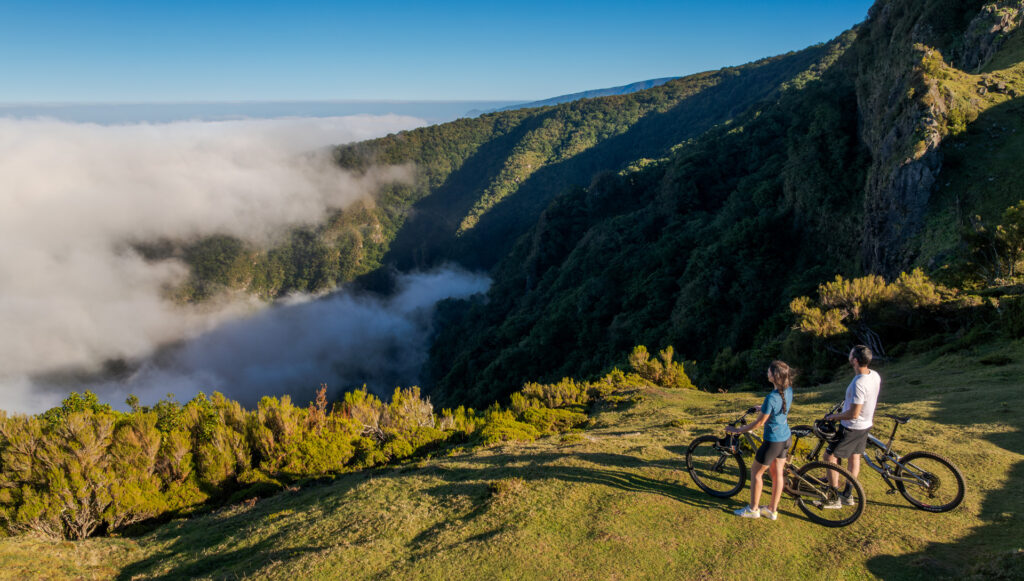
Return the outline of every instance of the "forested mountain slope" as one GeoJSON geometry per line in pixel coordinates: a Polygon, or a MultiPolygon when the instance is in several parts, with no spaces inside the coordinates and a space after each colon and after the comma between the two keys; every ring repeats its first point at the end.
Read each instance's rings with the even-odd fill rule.
{"type": "MultiPolygon", "coordinates": [[[[379,139],[338,147],[333,154],[342,168],[373,177],[391,165],[413,170],[411,180],[385,183],[372,198],[335,213],[325,224],[297,228],[270,248],[259,248],[227,235],[194,240],[142,241],[135,246],[151,261],[178,256],[191,266],[192,279],[175,293],[180,301],[202,301],[225,290],[242,290],[270,300],[296,291],[323,292],[385,266],[406,270],[455,259],[469,268],[490,268],[507,253],[514,239],[531,227],[549,200],[569,187],[587,185],[597,172],[616,171],[628,163],[664,156],[670,148],[736,116],[777,92],[780,86],[827,56],[831,48],[820,45],[795,53],[677,79],[645,91],[546,107],[498,112],[404,132],[379,139]]],[[[374,287],[374,276],[362,283],[374,287]]]]}
{"type": "Polygon", "coordinates": [[[963,254],[965,227],[983,231],[974,214],[991,224],[1019,195],[1022,124],[1015,98],[1024,88],[1021,1],[879,0],[863,23],[828,44],[734,68],[693,75],[633,94],[578,101],[551,107],[500,112],[336,148],[334,156],[342,167],[359,174],[394,165],[414,168],[411,181],[385,185],[372,202],[346,209],[321,226],[296,230],[282,246],[262,251],[225,236],[179,246],[147,246],[154,257],[177,252],[193,266],[193,280],[178,292],[181,300],[201,300],[225,288],[244,289],[270,299],[294,291],[322,291],[357,278],[365,288],[387,291],[391,272],[433,267],[448,260],[492,273],[495,283],[486,299],[445,306],[427,375],[428,388],[446,403],[487,403],[528,381],[602,372],[634,345],[675,346],[705,388],[743,384],[766,357],[798,355],[808,347],[790,339],[790,301],[837,275],[882,274],[890,280],[915,265],[940,274],[963,254]]]}
{"type": "Polygon", "coordinates": [[[998,202],[981,192],[969,196],[943,189],[933,198],[937,183],[947,180],[950,188],[965,174],[990,176],[993,186],[1015,178],[1018,170],[1004,171],[1017,146],[1014,126],[996,129],[1012,138],[995,140],[978,134],[988,118],[1010,108],[1019,85],[1018,39],[1012,34],[1020,20],[1020,1],[989,7],[982,2],[890,0],[877,3],[865,22],[830,46],[830,56],[786,86],[774,98],[674,150],[666,159],[602,176],[589,185],[556,198],[495,271],[495,284],[486,300],[449,306],[448,323],[434,344],[431,371],[437,397],[478,403],[502,396],[528,378],[549,380],[563,375],[599,373],[635,344],[672,345],[687,359],[696,359],[699,383],[707,388],[744,382],[768,357],[799,357],[801,348],[787,339],[792,320],[787,304],[838,273],[848,276],[872,272],[892,277],[913,265],[940,266],[961,245],[960,230],[975,207],[987,207],[996,216],[1015,194],[1005,190],[998,202]],[[954,166],[942,174],[945,151],[953,151],[954,166]],[[983,157],[963,155],[979,147],[990,148],[983,157]],[[942,223],[942,232],[928,225],[942,223]]]}
{"type": "Polygon", "coordinates": [[[659,86],[678,77],[665,77],[667,78],[651,79],[620,86],[601,89],[597,89],[563,95],[537,101],[511,105],[492,110],[481,112],[486,113],[524,108],[535,108],[561,104],[582,99],[594,98],[615,95],[623,95],[659,86]]]}
{"type": "Polygon", "coordinates": [[[489,114],[476,119],[420,129],[340,148],[336,154],[343,166],[357,169],[372,164],[416,163],[418,180],[404,199],[416,202],[410,210],[392,205],[390,212],[408,214],[382,262],[402,270],[433,265],[444,260],[455,260],[470,268],[490,268],[507,253],[513,241],[534,224],[547,202],[570,187],[588,185],[597,173],[619,171],[624,165],[666,155],[672,147],[738,115],[778,91],[781,85],[828,56],[832,47],[823,46],[734,68],[684,77],[649,90],[627,95],[585,100],[552,107],[489,114]]]}

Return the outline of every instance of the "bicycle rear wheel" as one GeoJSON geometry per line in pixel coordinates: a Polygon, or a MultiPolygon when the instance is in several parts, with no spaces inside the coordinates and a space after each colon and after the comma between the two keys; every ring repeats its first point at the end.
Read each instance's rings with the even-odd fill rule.
{"type": "Polygon", "coordinates": [[[686,455],[686,465],[693,481],[705,492],[713,496],[724,498],[732,497],[741,491],[747,479],[746,466],[740,454],[723,448],[719,444],[719,438],[711,434],[695,439],[688,448],[686,455]]]}
{"type": "Polygon", "coordinates": [[[962,474],[949,460],[939,455],[927,452],[913,452],[901,458],[895,471],[897,488],[907,501],[917,507],[930,512],[945,512],[956,508],[963,500],[965,493],[965,482],[962,474]]]}
{"type": "Polygon", "coordinates": [[[860,484],[848,471],[835,464],[819,461],[812,461],[800,467],[790,478],[790,493],[795,496],[799,507],[809,519],[818,524],[830,527],[839,527],[846,526],[856,521],[865,509],[865,498],[863,490],[860,484]],[[839,487],[834,487],[830,484],[829,471],[839,472],[839,487]],[[849,488],[849,496],[844,496],[840,493],[845,488],[849,488]]]}

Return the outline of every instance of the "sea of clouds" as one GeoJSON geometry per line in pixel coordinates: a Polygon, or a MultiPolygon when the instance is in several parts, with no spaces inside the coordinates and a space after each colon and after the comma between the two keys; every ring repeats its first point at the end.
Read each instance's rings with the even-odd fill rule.
{"type": "Polygon", "coordinates": [[[425,124],[418,118],[393,115],[343,117],[110,125],[0,118],[0,376],[1,410],[35,412],[58,403],[70,389],[92,389],[114,404],[132,391],[148,402],[171,391],[184,400],[200,390],[217,390],[249,402],[266,393],[311,393],[319,382],[357,381],[360,376],[392,381],[412,379],[423,360],[433,304],[449,296],[465,296],[486,288],[485,278],[451,269],[405,276],[393,298],[360,298],[345,292],[320,302],[301,296],[271,308],[252,299],[218,300],[195,308],[166,301],[165,290],[188,276],[186,265],[175,261],[148,262],[132,249],[132,243],[163,238],[185,240],[217,233],[231,234],[261,246],[271,244],[290,227],[318,222],[331,211],[371,197],[382,183],[411,179],[411,167],[380,167],[357,177],[334,165],[328,145],[366,139],[425,124]],[[131,361],[131,370],[112,380],[67,381],[68,376],[90,377],[111,360],[131,361]],[[360,365],[368,371],[350,372],[360,365]]]}

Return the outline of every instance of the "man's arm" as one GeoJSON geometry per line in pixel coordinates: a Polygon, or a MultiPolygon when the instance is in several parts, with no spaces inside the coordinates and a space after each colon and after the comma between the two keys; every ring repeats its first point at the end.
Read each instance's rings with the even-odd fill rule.
{"type": "Polygon", "coordinates": [[[862,403],[852,405],[850,409],[843,413],[837,414],[830,414],[825,416],[825,420],[852,420],[859,417],[864,404],[862,403]]]}

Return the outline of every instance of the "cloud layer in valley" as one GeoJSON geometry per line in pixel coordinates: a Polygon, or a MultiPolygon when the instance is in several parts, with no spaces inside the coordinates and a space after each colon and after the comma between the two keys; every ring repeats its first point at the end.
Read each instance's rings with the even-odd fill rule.
{"type": "Polygon", "coordinates": [[[435,305],[445,298],[464,298],[487,290],[490,279],[449,266],[431,271],[397,276],[397,290],[388,298],[356,294],[344,290],[322,298],[297,297],[246,318],[232,321],[143,362],[131,373],[112,381],[95,381],[89,384],[105,401],[123,402],[128,394],[135,394],[148,405],[171,392],[182,401],[201,391],[208,393],[217,391],[253,407],[263,395],[290,395],[301,404],[311,399],[320,383],[327,384],[333,394],[365,384],[379,395],[387,397],[395,386],[416,384],[421,367],[426,361],[435,305]]]}
{"type": "Polygon", "coordinates": [[[163,300],[162,291],[187,277],[186,267],[173,261],[146,262],[125,243],[163,238],[183,239],[224,232],[258,244],[265,244],[292,225],[318,222],[329,211],[370,195],[381,182],[409,179],[411,168],[381,168],[358,177],[336,168],[325,145],[373,137],[424,124],[414,117],[387,116],[99,126],[56,121],[0,119],[0,354],[0,386],[4,400],[0,408],[33,412],[60,400],[55,393],[39,390],[29,377],[66,368],[95,369],[110,358],[140,359],[162,344],[194,337],[261,308],[254,302],[217,303],[188,309],[163,300]]]}

